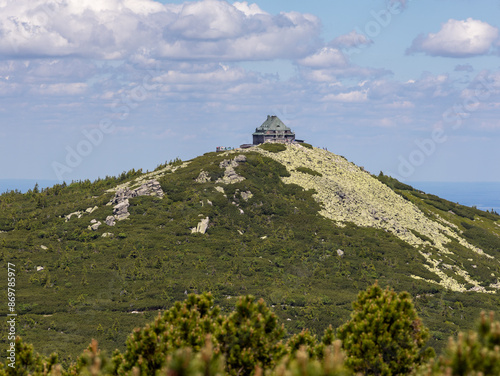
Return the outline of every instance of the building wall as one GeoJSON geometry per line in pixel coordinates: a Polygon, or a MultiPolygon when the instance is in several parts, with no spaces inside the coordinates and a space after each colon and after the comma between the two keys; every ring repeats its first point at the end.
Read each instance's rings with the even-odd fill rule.
{"type": "Polygon", "coordinates": [[[264,143],[267,141],[286,141],[290,142],[294,140],[295,139],[295,135],[293,133],[289,134],[285,134],[285,135],[281,134],[279,138],[274,136],[276,136],[276,134],[274,133],[269,133],[271,134],[261,135],[253,135],[253,144],[255,145],[259,144],[264,143]]]}

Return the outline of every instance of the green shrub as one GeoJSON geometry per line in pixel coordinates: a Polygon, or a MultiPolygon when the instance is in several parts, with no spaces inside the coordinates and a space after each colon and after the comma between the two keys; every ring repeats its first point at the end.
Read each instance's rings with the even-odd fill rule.
{"type": "Polygon", "coordinates": [[[322,177],[323,175],[320,173],[316,171],[306,167],[298,167],[297,166],[296,171],[299,172],[307,174],[314,176],[318,176],[322,177]]]}
{"type": "Polygon", "coordinates": [[[466,229],[463,234],[468,240],[472,241],[484,250],[494,252],[500,252],[500,238],[493,233],[484,229],[480,227],[465,224],[465,226],[463,221],[462,224],[466,229]]]}
{"type": "Polygon", "coordinates": [[[403,190],[414,191],[414,188],[411,186],[400,182],[396,179],[386,175],[384,175],[382,171],[381,171],[378,176],[375,177],[381,182],[393,189],[403,190]]]}
{"type": "Polygon", "coordinates": [[[377,375],[405,375],[412,371],[423,360],[421,351],[429,335],[417,314],[410,296],[407,292],[403,292],[398,295],[392,290],[382,290],[376,283],[365,291],[359,293],[357,301],[353,303],[354,311],[351,315],[351,320],[339,328],[338,335],[342,342],[347,355],[346,364],[356,372],[377,375]]]}
{"type": "Polygon", "coordinates": [[[286,149],[286,147],[284,144],[276,143],[264,143],[259,146],[260,148],[269,152],[276,153],[287,150],[286,149]]]}

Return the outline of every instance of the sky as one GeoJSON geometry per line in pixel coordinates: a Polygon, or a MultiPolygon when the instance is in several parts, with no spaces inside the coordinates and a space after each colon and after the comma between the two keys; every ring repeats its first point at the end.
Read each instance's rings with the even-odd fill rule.
{"type": "Polygon", "coordinates": [[[402,181],[500,181],[500,0],[483,0],[323,0],[193,1],[113,0],[0,0],[0,179],[38,179],[67,181],[113,176],[132,169],[153,170],[158,165],[176,158],[187,160],[215,150],[216,146],[238,146],[252,141],[251,133],[271,115],[276,115],[295,132],[297,138],[340,155],[374,173],[383,172],[402,181]]]}

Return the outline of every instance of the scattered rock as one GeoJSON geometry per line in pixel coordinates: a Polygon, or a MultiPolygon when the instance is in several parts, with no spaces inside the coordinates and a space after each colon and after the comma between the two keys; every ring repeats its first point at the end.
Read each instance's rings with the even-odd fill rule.
{"type": "Polygon", "coordinates": [[[475,286],[473,287],[466,291],[477,292],[485,292],[485,288],[481,286],[475,286]]]}
{"type": "Polygon", "coordinates": [[[100,221],[90,226],[88,226],[88,229],[93,231],[97,231],[99,227],[101,224],[101,222],[100,221]]]}
{"type": "Polygon", "coordinates": [[[113,216],[107,216],[105,223],[109,226],[115,226],[115,217],[113,216]]]}
{"type": "Polygon", "coordinates": [[[220,186],[216,186],[215,189],[218,192],[222,193],[224,196],[225,197],[227,198],[227,195],[225,193],[224,188],[220,186]]]}
{"type": "Polygon", "coordinates": [[[248,160],[247,159],[245,155],[239,155],[234,158],[234,160],[235,162],[240,163],[244,163],[248,160]]]}
{"type": "Polygon", "coordinates": [[[253,195],[250,191],[246,191],[248,192],[241,192],[240,194],[243,200],[247,201],[254,196],[253,195]]]}
{"type": "Polygon", "coordinates": [[[244,234],[241,230],[237,230],[240,235],[243,235],[244,234]]]}
{"type": "Polygon", "coordinates": [[[198,224],[196,228],[193,228],[191,229],[192,233],[198,233],[205,234],[209,224],[209,217],[205,217],[207,218],[201,220],[198,224]]]}
{"type": "Polygon", "coordinates": [[[65,216],[65,222],[68,222],[71,218],[73,216],[78,216],[76,217],[81,218],[82,214],[82,212],[80,211],[76,211],[78,212],[74,212],[69,214],[65,216]]]}
{"type": "Polygon", "coordinates": [[[42,266],[37,266],[36,269],[37,273],[39,271],[43,271],[44,269],[44,267],[42,266]]]}
{"type": "Polygon", "coordinates": [[[86,213],[92,214],[90,213],[92,213],[99,208],[96,206],[95,206],[92,208],[90,207],[86,209],[86,213]]]}
{"type": "Polygon", "coordinates": [[[211,206],[213,206],[213,203],[209,200],[207,200],[207,204],[211,206]]]}
{"type": "Polygon", "coordinates": [[[113,238],[114,236],[114,234],[112,233],[106,232],[108,233],[103,233],[101,236],[105,238],[108,237],[113,238]]]}
{"type": "Polygon", "coordinates": [[[97,220],[95,219],[93,219],[89,222],[92,224],[98,223],[97,222],[97,220]]]}
{"type": "Polygon", "coordinates": [[[205,183],[210,181],[211,180],[209,174],[205,171],[202,170],[199,175],[195,180],[195,182],[200,183],[205,183]]]}
{"type": "Polygon", "coordinates": [[[40,246],[42,250],[46,250],[49,248],[46,246],[42,245],[40,246]]]}
{"type": "Polygon", "coordinates": [[[263,237],[259,237],[262,239],[267,239],[267,236],[261,236],[263,237]]]}
{"type": "Polygon", "coordinates": [[[337,249],[337,252],[336,250],[338,256],[341,257],[343,257],[345,253],[343,250],[339,249],[337,249]]]}

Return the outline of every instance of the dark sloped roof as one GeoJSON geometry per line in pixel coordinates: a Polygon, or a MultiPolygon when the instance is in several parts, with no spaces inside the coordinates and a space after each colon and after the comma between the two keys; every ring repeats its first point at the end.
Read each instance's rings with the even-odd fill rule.
{"type": "Polygon", "coordinates": [[[270,116],[268,115],[267,119],[260,127],[256,129],[256,132],[252,134],[255,135],[259,135],[264,134],[268,131],[291,131],[291,129],[284,124],[277,116],[270,116]]]}

